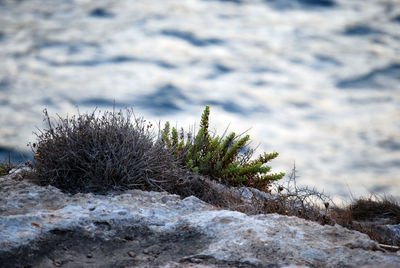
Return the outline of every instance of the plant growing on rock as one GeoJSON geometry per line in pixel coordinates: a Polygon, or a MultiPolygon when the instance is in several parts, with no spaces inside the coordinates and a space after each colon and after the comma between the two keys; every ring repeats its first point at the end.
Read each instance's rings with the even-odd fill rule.
{"type": "Polygon", "coordinates": [[[5,161],[5,162],[0,163],[0,176],[2,176],[8,174],[12,168],[10,163],[5,161]]]}
{"type": "Polygon", "coordinates": [[[72,193],[83,192],[92,192],[105,193],[110,190],[136,189],[151,190],[167,190],[178,178],[179,173],[173,156],[164,146],[161,142],[157,141],[144,120],[135,118],[132,123],[133,112],[130,110],[115,112],[94,113],[64,118],[59,117],[55,125],[50,118],[46,110],[44,110],[45,121],[48,128],[36,134],[38,142],[29,144],[35,155],[31,166],[33,171],[31,175],[32,179],[41,185],[52,185],[64,191],[72,193]]]}
{"type": "Polygon", "coordinates": [[[225,137],[216,136],[212,137],[209,133],[209,120],[210,106],[206,106],[201,117],[200,128],[195,137],[191,133],[185,134],[182,130],[179,134],[175,127],[170,128],[170,123],[166,122],[164,127],[161,131],[161,138],[167,148],[172,149],[174,154],[180,161],[181,165],[193,171],[224,183],[234,186],[240,185],[253,187],[267,192],[271,182],[281,179],[286,174],[282,173],[269,173],[272,167],[265,165],[271,160],[277,157],[279,153],[265,153],[254,160],[250,160],[254,150],[246,148],[250,139],[249,135],[240,136],[233,132],[225,137]]]}
{"type": "Polygon", "coordinates": [[[11,163],[11,155],[9,152],[8,157],[8,162],[7,160],[0,162],[0,176],[7,175],[12,169],[12,168],[16,167],[11,163]]]}

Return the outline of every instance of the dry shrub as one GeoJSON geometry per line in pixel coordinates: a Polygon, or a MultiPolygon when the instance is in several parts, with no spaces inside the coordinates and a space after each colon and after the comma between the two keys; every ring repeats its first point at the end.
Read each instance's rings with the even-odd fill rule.
{"type": "MultiPolygon", "coordinates": [[[[394,198],[383,196],[371,195],[369,198],[361,197],[351,202],[352,203],[343,208],[335,207],[330,211],[330,215],[335,222],[347,228],[359,231],[367,234],[370,238],[375,240],[382,244],[389,243],[382,237],[381,237],[376,227],[382,225],[393,225],[400,224],[400,205],[394,198]]],[[[397,244],[392,241],[390,245],[398,247],[390,249],[393,251],[399,250],[400,244],[397,244]]]]}
{"type": "Polygon", "coordinates": [[[137,189],[150,190],[169,190],[174,181],[179,179],[179,171],[172,155],[150,130],[150,126],[142,119],[135,118],[133,112],[127,109],[127,111],[97,112],[64,118],[59,117],[54,124],[45,109],[44,112],[45,121],[47,128],[36,133],[37,142],[29,144],[36,156],[31,164],[33,171],[29,177],[41,185],[52,185],[68,193],[87,192],[105,193],[111,190],[137,189]]]}
{"type": "Polygon", "coordinates": [[[184,192],[175,191],[175,193],[185,196],[193,195],[204,201],[224,209],[234,210],[245,213],[249,215],[276,213],[283,215],[296,216],[301,218],[318,222],[322,224],[334,224],[334,222],[328,213],[329,206],[332,202],[329,197],[316,190],[297,186],[296,181],[296,171],[295,166],[287,179],[286,185],[278,184],[273,185],[277,188],[276,193],[264,192],[251,187],[237,187],[221,184],[203,177],[192,175],[192,180],[186,180],[185,183],[180,185],[179,188],[184,188],[184,192]]]}
{"type": "Polygon", "coordinates": [[[296,167],[294,164],[292,171],[286,180],[286,184],[275,183],[275,191],[274,193],[275,199],[271,200],[268,205],[277,213],[292,216],[296,216],[301,218],[318,222],[322,224],[332,224],[334,223],[328,213],[330,207],[334,205],[330,197],[319,191],[314,188],[310,188],[305,186],[298,186],[296,181],[297,177],[296,171],[296,167]]]}
{"type": "Polygon", "coordinates": [[[385,196],[381,197],[374,195],[368,198],[361,198],[353,202],[348,208],[351,212],[353,219],[358,220],[363,220],[380,219],[384,218],[388,220],[392,224],[400,224],[400,208],[399,203],[392,198],[385,196]]]}

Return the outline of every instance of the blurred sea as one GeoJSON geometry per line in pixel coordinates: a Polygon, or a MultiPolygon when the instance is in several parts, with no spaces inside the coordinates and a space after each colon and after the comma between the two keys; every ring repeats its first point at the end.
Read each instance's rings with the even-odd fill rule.
{"type": "Polygon", "coordinates": [[[174,124],[186,128],[198,123],[204,105],[211,104],[211,129],[221,134],[229,124],[229,130],[237,132],[248,131],[259,153],[277,151],[281,155],[271,163],[273,171],[289,173],[295,161],[299,177],[298,183],[316,187],[338,199],[348,200],[349,195],[388,194],[400,197],[400,0],[173,0],[95,0],[0,0],[0,159],[6,158],[10,150],[15,161],[24,161],[31,157],[27,143],[35,139],[32,131],[42,127],[43,111],[46,107],[51,115],[69,115],[91,111],[97,106],[101,110],[111,110],[115,101],[116,108],[133,107],[136,114],[154,122],[169,120],[174,124]]]}

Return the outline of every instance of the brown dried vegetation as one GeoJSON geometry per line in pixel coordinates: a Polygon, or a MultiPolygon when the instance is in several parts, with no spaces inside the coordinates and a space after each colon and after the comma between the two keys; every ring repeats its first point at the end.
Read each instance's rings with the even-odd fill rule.
{"type": "Polygon", "coordinates": [[[52,185],[68,193],[87,192],[105,193],[111,190],[137,189],[152,190],[168,190],[175,181],[179,181],[182,170],[178,169],[170,152],[164,148],[163,144],[155,139],[153,134],[146,125],[144,120],[136,118],[131,110],[106,112],[102,113],[94,111],[90,114],[82,114],[76,117],[64,118],[59,117],[55,125],[50,118],[46,110],[44,110],[46,129],[37,133],[37,142],[30,144],[34,154],[34,160],[31,164],[32,172],[29,177],[40,185],[52,185]]]}
{"type": "Polygon", "coordinates": [[[391,249],[399,250],[400,244],[399,242],[394,240],[389,242],[376,231],[378,226],[387,225],[396,225],[400,224],[400,205],[396,200],[390,197],[384,196],[371,195],[369,198],[361,197],[355,200],[353,200],[350,204],[343,208],[335,207],[330,211],[330,215],[335,221],[337,223],[347,228],[359,231],[368,234],[372,240],[373,239],[383,244],[388,244],[395,247],[391,249]]]}

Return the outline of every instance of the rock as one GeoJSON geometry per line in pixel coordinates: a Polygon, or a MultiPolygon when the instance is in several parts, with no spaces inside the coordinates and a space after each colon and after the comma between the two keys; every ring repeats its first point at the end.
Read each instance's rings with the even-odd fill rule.
{"type": "Polygon", "coordinates": [[[128,254],[130,257],[135,257],[136,255],[137,254],[133,251],[129,251],[128,254]]]}
{"type": "Polygon", "coordinates": [[[372,228],[372,229],[381,239],[385,244],[390,245],[400,245],[400,224],[396,224],[398,225],[377,225],[372,228]]]}
{"type": "Polygon", "coordinates": [[[324,226],[298,218],[273,214],[250,216],[239,212],[218,209],[192,196],[181,200],[179,196],[166,193],[132,190],[121,193],[112,193],[108,195],[82,194],[68,195],[51,186],[41,187],[9,175],[0,178],[0,262],[3,267],[25,266],[40,267],[62,266],[69,267],[116,267],[131,266],[154,267],[218,267],[222,266],[259,267],[308,266],[314,267],[361,266],[367,265],[399,267],[400,255],[383,251],[375,241],[370,240],[367,235],[338,226],[324,226]]]}

